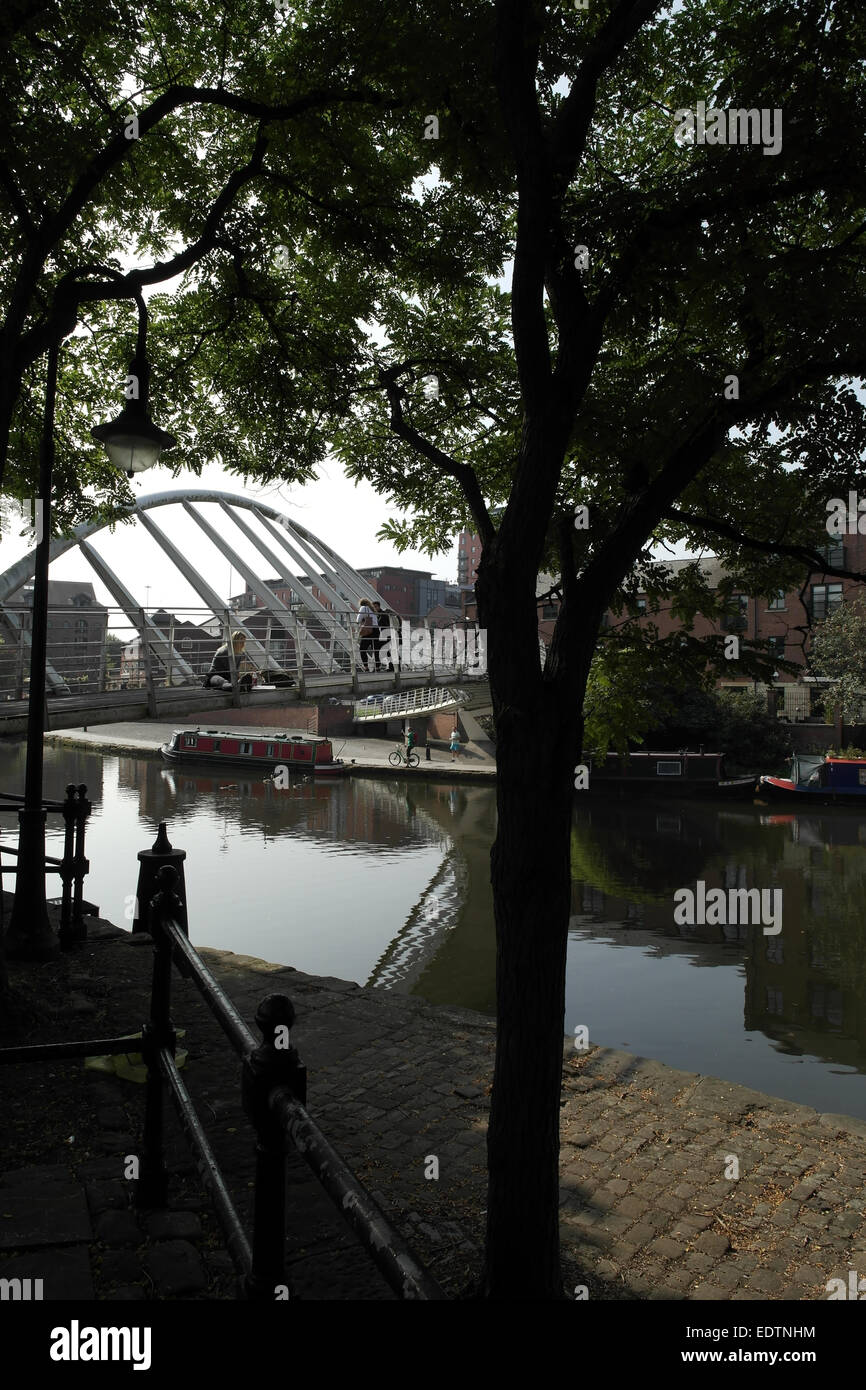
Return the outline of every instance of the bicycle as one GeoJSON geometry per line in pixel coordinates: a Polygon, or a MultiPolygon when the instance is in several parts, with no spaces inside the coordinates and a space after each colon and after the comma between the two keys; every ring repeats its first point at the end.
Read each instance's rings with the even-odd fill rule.
{"type": "Polygon", "coordinates": [[[413,750],[404,754],[403,750],[398,745],[392,752],[389,757],[389,761],[392,766],[399,766],[405,764],[409,766],[418,766],[420,762],[419,754],[413,749],[413,750]]]}

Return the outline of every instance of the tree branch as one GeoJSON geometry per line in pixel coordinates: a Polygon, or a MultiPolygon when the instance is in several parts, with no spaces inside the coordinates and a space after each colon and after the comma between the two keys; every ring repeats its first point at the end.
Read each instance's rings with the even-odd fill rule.
{"type": "Polygon", "coordinates": [[[676,508],[669,508],[665,513],[665,518],[687,525],[697,531],[707,531],[764,554],[786,556],[803,562],[811,573],[827,574],[866,583],[866,574],[830,564],[818,551],[804,545],[794,545],[780,541],[766,541],[748,535],[733,525],[718,518],[687,513],[676,508]]]}
{"type": "Polygon", "coordinates": [[[398,378],[407,368],[407,363],[400,363],[385,369],[380,368],[378,374],[380,386],[384,388],[390,407],[390,430],[425,458],[440,472],[457,480],[464,492],[483,544],[487,544],[493,540],[496,533],[490,516],[483,499],[477,477],[471,466],[459,462],[439,449],[406,422],[403,412],[398,378]]]}
{"type": "Polygon", "coordinates": [[[623,52],[630,41],[661,7],[665,0],[619,0],[586,52],[567,97],[561,107],[553,127],[551,164],[557,192],[562,193],[572,180],[584,151],[596,105],[598,81],[623,52]]]}

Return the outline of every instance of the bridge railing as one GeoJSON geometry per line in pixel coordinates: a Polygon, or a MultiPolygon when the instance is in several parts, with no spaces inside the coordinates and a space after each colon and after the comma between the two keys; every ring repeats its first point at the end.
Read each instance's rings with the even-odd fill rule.
{"type": "MultiPolygon", "coordinates": [[[[382,629],[374,639],[360,639],[356,609],[318,612],[299,604],[292,610],[270,608],[213,610],[191,607],[171,611],[150,607],[128,610],[87,601],[83,594],[75,602],[49,605],[47,651],[49,700],[114,692],[200,685],[211,668],[214,653],[238,627],[247,633],[246,656],[257,681],[278,683],[287,675],[301,688],[308,678],[341,677],[353,680],[366,673],[387,672],[398,680],[401,670],[430,672],[431,680],[450,673],[470,675],[482,672],[484,653],[474,624],[434,626],[426,618],[408,617],[409,633],[401,629],[401,617],[391,615],[398,651],[392,651],[389,629],[382,629]]],[[[25,701],[29,690],[31,608],[26,605],[0,605],[0,701],[25,701]]]]}
{"type": "Polygon", "coordinates": [[[391,718],[411,717],[414,713],[425,712],[462,703],[461,696],[443,687],[422,688],[418,687],[395,695],[373,696],[354,702],[353,719],[359,722],[366,720],[381,720],[386,717],[391,718]]]}

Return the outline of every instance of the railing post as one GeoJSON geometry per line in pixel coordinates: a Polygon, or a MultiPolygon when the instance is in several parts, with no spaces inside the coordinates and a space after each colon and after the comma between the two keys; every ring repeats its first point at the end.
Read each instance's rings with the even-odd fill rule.
{"type": "Polygon", "coordinates": [[[227,636],[227,654],[229,662],[232,688],[232,703],[234,707],[240,707],[241,701],[240,696],[238,668],[235,651],[232,642],[231,620],[229,610],[225,608],[224,612],[225,628],[227,636]]]}
{"type": "Polygon", "coordinates": [[[71,944],[72,896],[76,805],[75,806],[76,788],[74,784],[67,784],[66,789],[66,798],[63,804],[62,811],[65,826],[64,839],[64,848],[60,871],[62,886],[61,909],[59,935],[61,947],[64,948],[71,944]]]}
{"type": "Polygon", "coordinates": [[[24,679],[24,628],[22,623],[18,629],[17,667],[16,676],[16,698],[23,701],[24,695],[23,685],[24,679]]]}
{"type": "Polygon", "coordinates": [[[167,1047],[174,1056],[177,1039],[170,1015],[171,970],[172,966],[170,942],[163,925],[166,917],[177,916],[180,904],[173,890],[178,875],[170,865],[163,865],[158,874],[159,891],[149,903],[149,929],[153,938],[154,952],[150,1017],[142,1027],[142,1055],[147,1068],[143,1146],[140,1174],[135,1193],[135,1204],[140,1207],[165,1207],[167,1198],[168,1180],[164,1150],[164,1082],[159,1063],[159,1051],[167,1047]]]}
{"type": "Polygon", "coordinates": [[[82,908],[83,882],[90,866],[85,854],[86,821],[93,807],[86,797],[87,785],[81,784],[76,788],[72,783],[66,787],[66,799],[62,808],[65,825],[64,853],[60,871],[63,885],[59,938],[62,949],[68,949],[85,940],[88,932],[82,908]]]}
{"type": "Polygon", "coordinates": [[[75,807],[75,852],[73,864],[74,874],[74,888],[71,929],[73,942],[85,941],[87,933],[82,907],[83,883],[90,866],[85,854],[85,843],[86,823],[93,807],[87,798],[87,786],[81,783],[78,787],[78,800],[75,807]]]}
{"type": "Polygon", "coordinates": [[[287,1086],[302,1105],[306,1103],[306,1069],[289,1040],[296,1014],[290,1000],[283,995],[271,995],[262,1000],[256,1012],[255,1020],[262,1033],[264,1042],[245,1059],[242,1076],[242,1101],[244,1110],[257,1132],[252,1269],[244,1281],[244,1295],[252,1301],[274,1301],[280,1288],[286,1286],[284,1266],[285,1248],[285,1165],[286,1139],[283,1127],[275,1118],[269,1106],[270,1093],[278,1086],[287,1086]]]}
{"type": "Polygon", "coordinates": [[[172,684],[174,645],[174,633],[175,619],[174,614],[170,614],[169,639],[168,662],[168,670],[166,682],[166,687],[171,688],[172,684]]]}
{"type": "Polygon", "coordinates": [[[304,698],[306,694],[304,672],[304,643],[306,635],[306,627],[297,619],[296,626],[297,683],[299,697],[304,698]]]}
{"type": "Polygon", "coordinates": [[[353,693],[358,696],[360,692],[357,669],[357,657],[355,644],[356,636],[354,625],[351,619],[351,615],[347,615],[348,619],[347,623],[347,627],[349,642],[349,652],[350,670],[353,693]]]}
{"type": "Polygon", "coordinates": [[[170,865],[176,873],[179,899],[177,920],[188,936],[188,922],[184,873],[185,851],[172,847],[167,835],[166,822],[162,821],[159,825],[156,839],[151,849],[139,852],[137,858],[140,865],[132,929],[133,933],[147,931],[148,906],[157,888],[159,872],[164,865],[170,865]]]}
{"type": "Polygon", "coordinates": [[[144,660],[148,710],[149,715],[155,718],[158,712],[157,707],[153,673],[152,655],[147,637],[147,625],[144,607],[138,609],[141,624],[140,635],[141,633],[142,652],[144,660]]]}

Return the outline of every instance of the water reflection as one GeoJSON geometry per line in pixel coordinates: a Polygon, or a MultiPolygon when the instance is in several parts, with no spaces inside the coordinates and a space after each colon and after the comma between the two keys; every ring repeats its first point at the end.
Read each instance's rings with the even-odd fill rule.
{"type": "Polygon", "coordinates": [[[856,809],[834,808],[821,813],[768,814],[759,806],[728,807],[702,802],[676,812],[648,803],[597,802],[576,807],[572,838],[572,938],[591,949],[570,953],[570,1011],[575,1025],[594,1010],[597,1022],[590,1036],[696,1070],[727,1077],[828,1110],[866,1115],[866,920],[862,907],[866,882],[866,824],[856,809]],[[678,925],[673,921],[673,895],[677,888],[693,887],[699,878],[711,887],[782,889],[784,907],[781,933],[766,936],[761,927],[743,923],[678,925]],[[653,964],[639,972],[624,967],[616,981],[594,962],[593,949],[604,941],[607,956],[631,948],[653,964]],[[587,979],[602,987],[603,1008],[589,990],[587,979]],[[737,995],[743,1008],[738,1025],[729,1006],[737,995]],[[731,974],[740,982],[732,992],[731,974]]]}
{"type": "MultiPolygon", "coordinates": [[[[746,804],[576,801],[571,842],[572,892],[565,1032],[585,1022],[593,1040],[833,1111],[866,1116],[866,919],[863,915],[866,825],[855,807],[779,813],[746,804]],[[674,924],[673,894],[702,880],[710,887],[782,889],[783,931],[773,937],[750,925],[674,924]]],[[[433,1002],[494,1012],[495,956],[489,855],[495,831],[495,793],[490,787],[353,778],[330,784],[297,774],[287,789],[234,772],[165,767],[160,761],[46,749],[46,793],[59,799],[67,782],[86,783],[95,807],[87,842],[92,867],[85,894],[120,925],[137,877],[136,852],[150,844],[160,820],[167,820],[171,839],[187,851],[186,872],[192,940],[323,974],[417,994],[433,1002]]],[[[20,791],[24,772],[23,747],[0,747],[0,787],[20,791]]],[[[59,817],[50,837],[59,844],[59,817]]]]}

